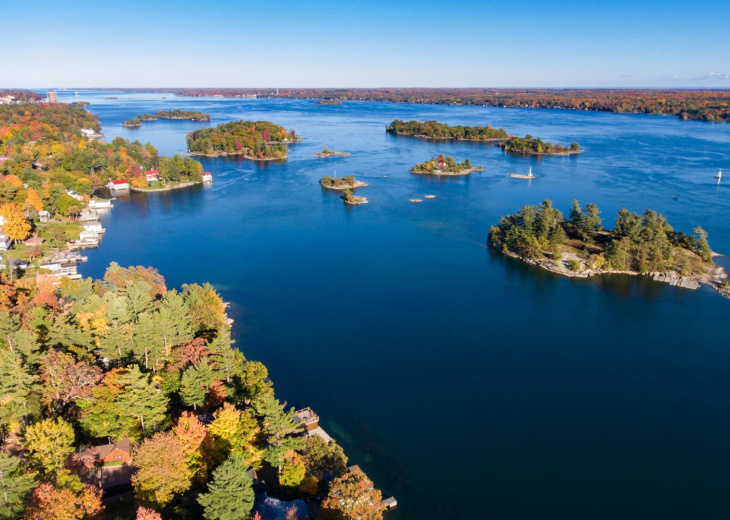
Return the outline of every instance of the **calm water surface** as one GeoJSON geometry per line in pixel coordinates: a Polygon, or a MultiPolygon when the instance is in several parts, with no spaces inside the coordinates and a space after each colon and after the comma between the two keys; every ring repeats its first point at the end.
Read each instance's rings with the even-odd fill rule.
{"type": "Polygon", "coordinates": [[[717,185],[712,177],[721,166],[730,170],[730,126],[681,121],[664,117],[579,112],[345,102],[340,106],[315,106],[313,101],[188,99],[152,94],[80,92],[76,99],[90,100],[109,140],[117,135],[152,142],[164,155],[185,151],[185,132],[208,124],[176,121],[145,122],[140,129],[123,129],[120,122],[144,112],[173,107],[210,113],[214,124],[235,119],[268,120],[297,130],[306,140],[291,147],[288,162],[263,164],[224,158],[202,160],[214,177],[214,185],[162,194],[136,194],[119,201],[104,221],[108,234],[80,271],[100,278],[109,262],[157,267],[171,286],[209,280],[232,305],[235,339],[247,356],[268,365],[279,397],[296,406],[313,406],[325,426],[386,493],[396,496],[399,506],[389,519],[540,518],[583,519],[728,518],[730,507],[730,303],[711,290],[685,291],[642,279],[612,276],[571,281],[494,254],[484,246],[489,228],[500,216],[549,198],[566,213],[573,198],[598,204],[610,227],[618,209],[657,209],[680,231],[703,225],[715,250],[730,253],[730,183],[717,185]],[[452,124],[487,124],[565,144],[577,140],[587,152],[577,157],[539,159],[507,156],[494,146],[469,143],[439,143],[386,135],[384,126],[395,118],[442,121],[452,124]],[[488,168],[467,178],[429,179],[408,174],[409,167],[442,152],[488,168]],[[369,197],[370,205],[347,209],[336,194],[322,191],[317,180],[335,170],[341,176],[353,174],[371,184],[357,193],[369,197]],[[353,156],[323,160],[309,157],[326,146],[353,156]],[[528,182],[508,178],[507,172],[526,172],[530,165],[539,178],[528,182]],[[427,194],[437,197],[417,205],[407,200],[427,194]]]}

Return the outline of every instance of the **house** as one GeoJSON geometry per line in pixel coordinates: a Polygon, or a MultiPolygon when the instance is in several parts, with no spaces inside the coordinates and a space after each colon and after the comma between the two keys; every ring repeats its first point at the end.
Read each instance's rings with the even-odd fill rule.
{"type": "Polygon", "coordinates": [[[103,137],[104,135],[103,133],[99,133],[92,129],[81,129],[81,133],[90,140],[99,139],[103,137]]]}
{"type": "Polygon", "coordinates": [[[441,162],[438,162],[438,167],[445,167],[446,165],[447,164],[443,161],[439,161],[441,162]]]}
{"type": "Polygon", "coordinates": [[[75,193],[73,190],[67,190],[66,192],[68,196],[80,201],[83,201],[83,197],[79,194],[75,193]]]}
{"type": "Polygon", "coordinates": [[[9,250],[12,244],[12,243],[9,237],[7,236],[2,228],[0,228],[0,251],[5,251],[9,250]]]}
{"type": "Polygon", "coordinates": [[[51,221],[51,217],[49,212],[45,210],[42,210],[37,213],[41,222],[49,222],[51,221]]]}
{"type": "Polygon", "coordinates": [[[106,186],[112,191],[128,190],[129,189],[129,185],[127,181],[125,180],[113,180],[106,186]]]}
{"type": "Polygon", "coordinates": [[[202,175],[202,179],[204,183],[212,183],[212,176],[210,172],[204,172],[202,175]]]}
{"type": "Polygon", "coordinates": [[[123,464],[127,464],[131,462],[131,458],[132,448],[130,438],[126,437],[117,442],[94,447],[94,451],[98,457],[99,461],[104,464],[113,463],[119,461],[123,464]]]}
{"type": "Polygon", "coordinates": [[[25,240],[24,244],[27,246],[33,247],[40,246],[44,241],[44,239],[38,236],[36,236],[29,239],[25,240]]]}
{"type": "Polygon", "coordinates": [[[308,407],[297,411],[295,413],[294,419],[303,424],[305,431],[309,432],[315,430],[319,425],[319,418],[317,414],[313,412],[311,408],[308,407]]]}
{"type": "Polygon", "coordinates": [[[105,230],[101,224],[102,223],[97,220],[84,221],[83,226],[84,230],[90,232],[97,234],[101,234],[105,232],[105,230]]]}
{"type": "Polygon", "coordinates": [[[146,179],[148,183],[151,182],[156,182],[160,181],[159,173],[158,170],[149,170],[145,172],[146,179]]]}

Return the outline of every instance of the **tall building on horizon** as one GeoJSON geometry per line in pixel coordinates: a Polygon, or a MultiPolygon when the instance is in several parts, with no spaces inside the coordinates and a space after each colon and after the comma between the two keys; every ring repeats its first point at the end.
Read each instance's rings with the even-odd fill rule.
{"type": "Polygon", "coordinates": [[[58,97],[56,92],[48,89],[47,94],[47,102],[53,104],[57,104],[58,102],[58,97]]]}

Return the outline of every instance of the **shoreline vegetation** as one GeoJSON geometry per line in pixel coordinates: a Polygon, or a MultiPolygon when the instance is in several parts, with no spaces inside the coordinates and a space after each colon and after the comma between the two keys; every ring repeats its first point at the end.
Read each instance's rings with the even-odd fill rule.
{"type": "Polygon", "coordinates": [[[490,126],[483,127],[479,126],[451,126],[433,120],[427,121],[422,123],[414,120],[408,122],[396,119],[386,128],[386,132],[396,135],[414,137],[437,140],[453,140],[487,142],[500,142],[509,139],[509,134],[503,129],[496,129],[490,126]]]}
{"type": "Polygon", "coordinates": [[[568,277],[587,277],[602,274],[649,275],[655,280],[690,289],[696,289],[702,284],[710,285],[726,298],[730,298],[726,270],[714,264],[713,257],[718,255],[710,249],[706,232],[700,227],[695,228],[692,236],[674,231],[664,217],[652,210],[646,210],[641,216],[622,208],[618,213],[614,228],[605,231],[599,208],[594,204],[587,204],[583,209],[577,200],[573,201],[569,217],[565,219],[559,210],[553,207],[551,201],[545,199],[540,206],[523,206],[517,214],[502,217],[498,225],[489,230],[488,246],[506,255],[568,277]]]}
{"type": "Polygon", "coordinates": [[[352,153],[330,151],[326,145],[321,153],[314,154],[310,155],[311,157],[326,158],[336,156],[343,157],[350,156],[352,153]]]}
{"type": "Polygon", "coordinates": [[[248,160],[260,161],[273,160],[286,160],[288,156],[287,145],[301,141],[301,137],[292,129],[288,131],[282,127],[267,121],[243,121],[243,120],[220,124],[215,127],[192,131],[187,134],[187,147],[190,155],[197,155],[211,157],[231,155],[238,155],[248,160]]]}
{"type": "Polygon", "coordinates": [[[172,183],[167,183],[163,186],[159,187],[155,187],[151,186],[146,188],[136,187],[131,187],[130,191],[145,193],[156,192],[170,191],[185,188],[204,183],[201,179],[200,181],[192,181],[172,183]]]}
{"type": "Polygon", "coordinates": [[[338,190],[352,190],[361,187],[365,187],[369,185],[364,182],[356,180],[353,176],[337,177],[332,177],[325,175],[320,181],[321,186],[327,189],[338,190]]]}
{"type": "Polygon", "coordinates": [[[392,504],[357,466],[349,466],[344,450],[318,426],[319,418],[309,407],[298,411],[279,401],[265,365],[246,357],[234,343],[224,301],[210,284],[184,284],[178,289],[168,289],[165,279],[154,267],[122,267],[112,262],[102,279],[65,280],[55,284],[42,276],[11,279],[0,272],[4,298],[0,302],[0,371],[5,381],[0,394],[0,466],[3,477],[3,518],[51,519],[64,518],[221,518],[220,511],[234,510],[239,518],[261,518],[254,484],[283,509],[295,509],[297,519],[308,513],[304,500],[317,502],[322,518],[346,518],[351,501],[366,499],[357,510],[370,520],[382,520],[383,511],[392,504]]]}
{"type": "Polygon", "coordinates": [[[554,156],[566,156],[579,154],[584,152],[576,141],[571,143],[570,147],[565,147],[559,144],[553,144],[549,142],[545,142],[540,138],[534,138],[528,134],[525,138],[511,137],[507,140],[498,144],[504,151],[511,154],[539,156],[545,155],[554,156]]]}
{"type": "Polygon", "coordinates": [[[457,163],[452,156],[439,155],[423,163],[416,164],[409,172],[415,174],[441,176],[455,176],[468,175],[475,171],[485,171],[484,167],[473,167],[471,163],[470,159],[457,163]]]}
{"type": "Polygon", "coordinates": [[[148,122],[155,121],[159,119],[178,120],[203,121],[210,121],[210,116],[205,113],[194,111],[185,111],[178,109],[171,110],[160,110],[152,114],[142,114],[123,122],[121,126],[130,127],[140,127],[143,122],[148,122]]]}

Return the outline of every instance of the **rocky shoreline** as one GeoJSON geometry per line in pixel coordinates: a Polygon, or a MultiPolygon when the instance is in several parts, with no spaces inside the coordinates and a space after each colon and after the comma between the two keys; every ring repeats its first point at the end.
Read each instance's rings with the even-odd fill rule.
{"type": "Polygon", "coordinates": [[[351,153],[341,152],[318,152],[320,153],[310,155],[311,157],[326,158],[334,156],[346,157],[351,155],[351,153]]]}
{"type": "Polygon", "coordinates": [[[359,188],[368,186],[368,184],[364,182],[360,181],[355,181],[355,183],[351,185],[347,185],[331,186],[327,185],[322,182],[320,182],[323,188],[327,189],[344,191],[345,190],[359,188]]]}
{"type": "Polygon", "coordinates": [[[474,172],[480,171],[484,171],[487,169],[480,167],[477,168],[465,169],[458,172],[447,172],[439,169],[433,170],[429,172],[425,172],[417,171],[414,169],[409,170],[410,173],[418,175],[446,176],[459,176],[468,175],[474,172]]]}
{"type": "Polygon", "coordinates": [[[634,276],[649,276],[652,280],[669,284],[673,286],[687,289],[696,290],[703,284],[713,287],[724,298],[730,299],[730,287],[725,285],[728,276],[726,270],[717,265],[712,275],[705,274],[699,275],[682,276],[678,273],[673,271],[665,272],[658,272],[640,273],[636,271],[627,271],[608,269],[585,269],[583,265],[579,271],[573,271],[567,266],[567,262],[574,259],[581,260],[577,255],[570,253],[564,253],[558,263],[549,259],[535,259],[522,257],[514,252],[501,250],[488,243],[487,245],[505,255],[539,267],[551,272],[573,278],[588,278],[596,275],[609,274],[618,274],[634,276]]]}

